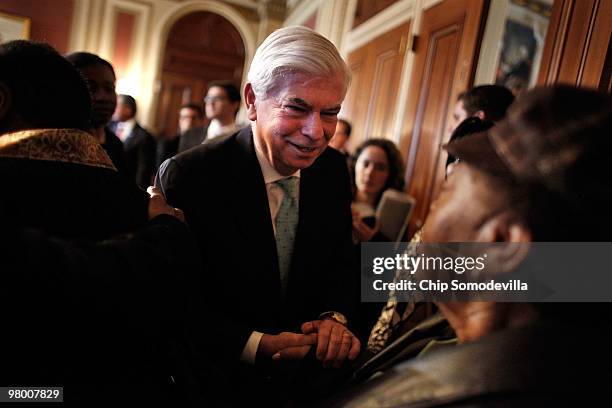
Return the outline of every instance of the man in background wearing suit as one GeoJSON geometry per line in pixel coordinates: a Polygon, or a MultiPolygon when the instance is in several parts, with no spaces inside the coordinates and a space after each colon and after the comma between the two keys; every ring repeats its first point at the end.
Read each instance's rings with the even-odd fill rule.
{"type": "Polygon", "coordinates": [[[352,129],[352,125],[347,120],[343,119],[338,119],[337,126],[334,135],[330,141],[329,146],[343,153],[347,160],[351,157],[346,148],[346,145],[350,137],[352,129]]]}
{"type": "Polygon", "coordinates": [[[204,103],[206,118],[210,122],[203,126],[193,127],[182,134],[179,143],[178,151],[182,152],[214,138],[231,134],[237,132],[242,126],[236,123],[236,118],[239,108],[241,99],[240,94],[240,90],[230,81],[220,80],[222,81],[213,81],[208,84],[206,97],[204,99],[204,103]]]}
{"type": "Polygon", "coordinates": [[[194,103],[189,103],[181,106],[179,110],[178,129],[177,133],[168,137],[161,137],[157,143],[156,163],[155,172],[164,161],[172,157],[178,153],[181,139],[185,134],[193,129],[202,129],[202,125],[204,121],[204,115],[202,107],[198,104],[194,103]]]}
{"type": "Polygon", "coordinates": [[[351,197],[348,171],[342,153],[326,147],[336,128],[337,117],[349,83],[349,70],[333,44],[312,30],[302,27],[287,27],[274,32],[259,47],[252,62],[244,92],[250,126],[231,135],[218,138],[180,154],[162,164],[156,180],[171,205],[181,207],[199,242],[202,255],[201,293],[208,320],[201,322],[205,357],[216,377],[206,385],[227,404],[266,402],[268,406],[281,402],[285,388],[277,384],[278,368],[292,364],[286,360],[301,360],[311,349],[323,366],[337,367],[357,356],[362,345],[346,326],[351,307],[358,295],[350,292],[349,280],[360,276],[351,269],[351,197]]]}
{"type": "Polygon", "coordinates": [[[139,125],[135,118],[137,107],[135,99],[129,95],[123,95],[121,94],[117,96],[117,106],[113,117],[114,121],[109,126],[121,140],[123,142],[126,159],[126,166],[129,174],[133,176],[136,183],[142,188],[147,188],[151,183],[155,166],[156,150],[156,145],[155,140],[152,135],[139,125]]]}

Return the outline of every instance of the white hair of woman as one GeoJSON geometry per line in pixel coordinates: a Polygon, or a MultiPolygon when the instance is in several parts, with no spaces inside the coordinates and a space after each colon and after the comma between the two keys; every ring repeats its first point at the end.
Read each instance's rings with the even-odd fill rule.
{"type": "Polygon", "coordinates": [[[308,28],[300,26],[292,26],[279,29],[270,34],[258,48],[249,69],[248,79],[257,98],[266,99],[279,78],[292,73],[303,73],[317,77],[327,77],[338,75],[342,77],[344,86],[343,95],[345,94],[350,82],[350,73],[346,64],[340,55],[337,49],[327,38],[308,28]]]}

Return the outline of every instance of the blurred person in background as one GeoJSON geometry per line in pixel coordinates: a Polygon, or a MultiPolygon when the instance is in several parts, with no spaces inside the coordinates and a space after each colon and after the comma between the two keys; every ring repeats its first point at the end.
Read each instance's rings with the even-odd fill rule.
{"type": "MultiPolygon", "coordinates": [[[[378,221],[375,216],[377,206],[384,192],[388,189],[403,190],[404,184],[404,169],[403,160],[399,151],[393,142],[380,138],[371,138],[362,143],[356,150],[352,172],[353,190],[352,215],[354,254],[356,265],[360,262],[361,242],[388,242],[392,239],[383,235],[379,230],[378,221]]],[[[359,313],[357,331],[363,341],[367,340],[371,330],[378,318],[384,304],[369,302],[361,302],[358,309],[359,313]]]]}
{"type": "Polygon", "coordinates": [[[356,150],[354,157],[353,173],[353,235],[355,242],[366,242],[374,240],[383,241],[389,241],[390,237],[385,237],[379,233],[374,216],[379,202],[384,192],[388,189],[403,190],[404,186],[404,166],[401,154],[393,142],[380,138],[371,138],[362,143],[356,150]]]}
{"type": "Polygon", "coordinates": [[[507,110],[515,98],[511,91],[504,86],[496,85],[481,85],[472,88],[467,91],[460,94],[453,108],[452,116],[447,128],[447,137],[450,136],[461,122],[470,117],[477,117],[484,121],[497,122],[504,118],[507,110]]]}
{"type": "Polygon", "coordinates": [[[204,121],[204,115],[201,106],[195,103],[191,103],[181,106],[179,111],[178,128],[178,132],[173,135],[169,138],[162,138],[157,142],[156,163],[156,171],[162,163],[177,154],[179,148],[180,138],[188,131],[195,128],[202,128],[204,121]]]}
{"type": "Polygon", "coordinates": [[[206,118],[210,121],[209,124],[202,127],[196,127],[185,132],[180,139],[179,148],[179,152],[185,151],[206,141],[211,140],[217,137],[231,134],[238,130],[240,126],[236,124],[236,118],[240,105],[241,98],[239,89],[230,81],[213,81],[208,84],[207,94],[204,100],[206,118]]]}
{"type": "Polygon", "coordinates": [[[346,144],[350,137],[352,130],[352,126],[347,120],[343,119],[338,119],[334,135],[330,141],[329,146],[343,153],[348,159],[350,155],[346,149],[346,144]]]}
{"type": "Polygon", "coordinates": [[[113,117],[113,121],[109,122],[109,127],[123,143],[126,161],[127,170],[134,180],[141,188],[145,189],[152,184],[154,174],[156,153],[156,143],[154,137],[136,121],[137,105],[136,101],[132,96],[121,94],[117,96],[117,105],[113,117]]]}

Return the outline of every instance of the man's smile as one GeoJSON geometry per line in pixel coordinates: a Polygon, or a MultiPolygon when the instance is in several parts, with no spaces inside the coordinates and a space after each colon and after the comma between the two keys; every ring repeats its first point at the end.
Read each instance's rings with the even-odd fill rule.
{"type": "Polygon", "coordinates": [[[295,148],[301,152],[306,153],[310,153],[314,152],[317,148],[318,147],[310,147],[304,146],[291,142],[287,141],[287,143],[295,148]]]}

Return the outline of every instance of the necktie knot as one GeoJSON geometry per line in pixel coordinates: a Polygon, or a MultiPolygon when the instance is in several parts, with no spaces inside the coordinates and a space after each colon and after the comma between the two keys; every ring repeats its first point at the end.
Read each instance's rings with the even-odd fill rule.
{"type": "Polygon", "coordinates": [[[276,184],[281,187],[286,195],[293,200],[297,200],[298,196],[299,182],[299,178],[294,176],[286,178],[276,181],[276,184]]]}

